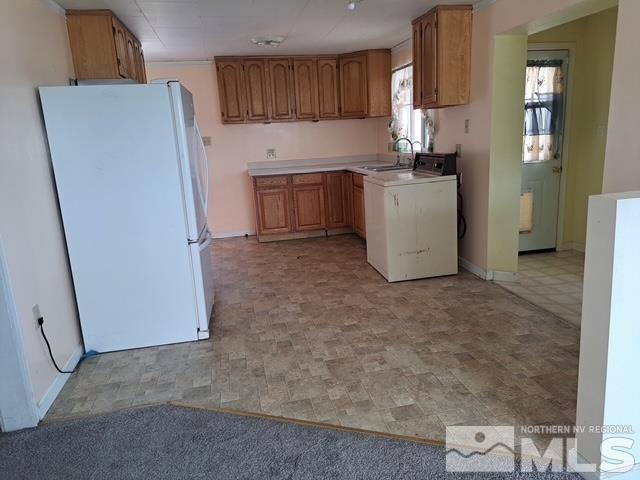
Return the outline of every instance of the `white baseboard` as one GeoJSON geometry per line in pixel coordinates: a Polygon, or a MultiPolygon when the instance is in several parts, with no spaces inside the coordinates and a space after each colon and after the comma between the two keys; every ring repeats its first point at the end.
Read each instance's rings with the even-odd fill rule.
{"type": "Polygon", "coordinates": [[[586,249],[585,244],[581,243],[573,242],[569,242],[557,247],[558,252],[559,251],[563,251],[572,250],[584,253],[586,249]]]}
{"type": "Polygon", "coordinates": [[[493,270],[486,270],[474,264],[468,260],[459,256],[458,261],[460,267],[466,270],[484,280],[491,281],[514,282],[518,282],[518,273],[514,272],[510,272],[493,270]]]}
{"type": "Polygon", "coordinates": [[[460,267],[466,270],[484,280],[490,280],[490,278],[487,278],[487,271],[478,266],[474,264],[468,260],[462,257],[458,257],[458,262],[460,267]]]}
{"type": "Polygon", "coordinates": [[[227,232],[216,232],[212,233],[212,238],[217,239],[229,238],[236,237],[241,237],[247,235],[252,236],[257,234],[254,230],[243,230],[245,231],[227,232]]]}
{"type": "MultiPolygon", "coordinates": [[[[53,382],[42,398],[37,404],[37,409],[40,420],[44,417],[64,386],[71,374],[66,374],[58,373],[53,382]]],[[[83,345],[78,345],[67,362],[62,368],[62,370],[69,371],[73,370],[76,366],[84,353],[84,349],[83,345]]]]}
{"type": "Polygon", "coordinates": [[[518,281],[519,277],[517,272],[513,272],[501,271],[493,270],[495,271],[491,271],[492,275],[492,280],[500,282],[509,282],[513,283],[518,281]]]}

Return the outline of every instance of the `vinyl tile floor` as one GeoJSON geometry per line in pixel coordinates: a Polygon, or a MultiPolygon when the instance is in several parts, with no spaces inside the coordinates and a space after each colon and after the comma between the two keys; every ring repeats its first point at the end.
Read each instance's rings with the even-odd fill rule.
{"type": "Polygon", "coordinates": [[[553,313],[575,325],[580,325],[582,306],[582,299],[584,268],[584,253],[571,250],[554,252],[522,255],[519,258],[519,273],[517,282],[500,282],[501,285],[519,296],[544,309],[553,313]]]}
{"type": "Polygon", "coordinates": [[[578,329],[498,286],[462,271],[459,275],[389,284],[366,262],[366,244],[353,235],[259,244],[254,237],[215,240],[213,252],[216,272],[216,300],[211,340],[110,353],[87,359],[70,378],[44,421],[96,414],[132,406],[175,401],[201,407],[221,407],[443,441],[446,425],[573,424],[575,419],[579,338],[578,329]]]}

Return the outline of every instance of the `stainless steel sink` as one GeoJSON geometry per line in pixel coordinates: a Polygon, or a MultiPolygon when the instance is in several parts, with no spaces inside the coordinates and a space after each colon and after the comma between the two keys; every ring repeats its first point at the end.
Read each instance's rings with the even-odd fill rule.
{"type": "Polygon", "coordinates": [[[382,166],[365,166],[361,167],[362,169],[374,172],[398,171],[401,170],[410,170],[409,166],[403,165],[386,165],[382,166]]]}

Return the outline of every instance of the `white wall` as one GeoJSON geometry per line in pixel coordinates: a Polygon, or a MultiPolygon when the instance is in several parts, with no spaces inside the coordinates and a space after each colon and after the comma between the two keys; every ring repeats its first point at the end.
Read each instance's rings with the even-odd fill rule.
{"type": "Polygon", "coordinates": [[[78,357],[82,347],[74,296],[46,141],[36,87],[43,85],[64,85],[74,76],[64,16],[45,0],[3,0],[0,4],[0,103],[2,110],[0,118],[0,235],[3,239],[10,278],[21,325],[33,390],[42,413],[49,405],[63,384],[64,376],[58,376],[50,360],[32,312],[33,305],[39,304],[56,359],[61,366],[78,357]]]}
{"type": "Polygon", "coordinates": [[[640,135],[638,135],[638,112],[640,112],[640,66],[638,48],[640,37],[638,26],[640,19],[640,1],[636,0],[619,0],[615,53],[611,87],[611,98],[603,183],[603,192],[621,192],[640,189],[640,135]]]}

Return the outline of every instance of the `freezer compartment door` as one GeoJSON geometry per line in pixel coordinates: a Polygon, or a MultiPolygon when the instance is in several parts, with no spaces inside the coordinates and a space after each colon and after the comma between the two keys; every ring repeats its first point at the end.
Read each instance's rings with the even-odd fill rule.
{"type": "Polygon", "coordinates": [[[193,277],[194,287],[198,312],[198,339],[209,338],[209,325],[213,309],[214,299],[214,277],[213,273],[211,235],[207,229],[202,237],[201,243],[192,243],[190,247],[192,263],[193,277]]]}
{"type": "Polygon", "coordinates": [[[195,117],[193,97],[189,91],[176,82],[169,82],[169,87],[173,103],[174,113],[174,121],[177,135],[183,191],[187,230],[187,236],[190,241],[194,241],[202,236],[207,225],[209,182],[209,171],[208,160],[199,129],[195,117]]]}

